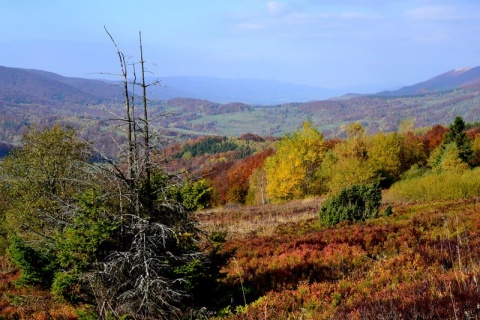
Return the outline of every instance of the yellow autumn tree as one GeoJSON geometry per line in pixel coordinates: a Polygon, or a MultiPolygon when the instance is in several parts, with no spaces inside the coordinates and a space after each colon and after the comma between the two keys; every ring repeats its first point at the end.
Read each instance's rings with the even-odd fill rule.
{"type": "Polygon", "coordinates": [[[347,129],[347,137],[346,141],[337,144],[329,153],[323,162],[321,168],[321,172],[329,192],[336,193],[345,188],[355,184],[368,184],[376,181],[376,171],[368,161],[368,155],[367,140],[364,129],[360,123],[353,123],[347,129]]]}
{"type": "Polygon", "coordinates": [[[458,147],[453,143],[449,143],[448,145],[442,146],[437,147],[432,153],[428,161],[428,165],[431,167],[433,171],[437,173],[444,172],[451,172],[456,171],[460,172],[464,171],[468,169],[468,165],[460,158],[458,147]]]}
{"type": "Polygon", "coordinates": [[[276,145],[276,153],[272,156],[267,158],[264,166],[266,177],[268,183],[266,189],[268,195],[271,200],[275,202],[300,198],[310,195],[316,195],[321,193],[322,187],[318,170],[320,166],[327,149],[323,135],[317,129],[313,127],[311,122],[308,121],[303,124],[302,130],[298,130],[291,134],[288,134],[279,141],[276,145]]]}
{"type": "Polygon", "coordinates": [[[474,166],[479,166],[480,164],[480,135],[476,135],[474,140],[472,142],[472,151],[473,153],[472,162],[474,166]]]}
{"type": "Polygon", "coordinates": [[[368,161],[372,168],[384,179],[388,180],[390,183],[398,180],[402,171],[402,151],[403,139],[398,133],[379,133],[369,138],[368,144],[368,161]]]}
{"type": "Polygon", "coordinates": [[[348,187],[354,185],[367,185],[375,181],[375,176],[376,177],[374,169],[363,159],[354,157],[349,158],[347,157],[335,157],[334,152],[328,156],[322,165],[323,171],[326,175],[326,184],[330,193],[335,194],[348,187]]]}
{"type": "Polygon", "coordinates": [[[249,205],[266,204],[269,200],[266,193],[267,182],[266,178],[266,174],[263,167],[254,170],[249,179],[249,188],[248,193],[246,199],[246,204],[249,205]]]}
{"type": "Polygon", "coordinates": [[[421,141],[414,136],[410,131],[405,133],[379,133],[370,137],[367,144],[368,161],[370,165],[375,171],[381,179],[384,186],[388,186],[400,179],[402,173],[406,171],[413,165],[424,165],[427,159],[425,151],[421,141]]]}

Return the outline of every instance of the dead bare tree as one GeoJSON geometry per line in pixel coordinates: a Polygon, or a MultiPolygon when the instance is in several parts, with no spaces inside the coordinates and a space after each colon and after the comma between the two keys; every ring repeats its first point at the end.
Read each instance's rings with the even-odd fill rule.
{"type": "Polygon", "coordinates": [[[130,247],[123,251],[115,251],[110,254],[105,262],[100,265],[99,271],[90,275],[90,282],[98,286],[96,290],[102,292],[99,306],[103,308],[102,317],[107,318],[109,312],[117,317],[126,314],[139,319],[169,319],[180,317],[181,312],[180,303],[186,294],[180,289],[181,278],[172,277],[172,261],[177,261],[191,257],[180,255],[171,249],[176,248],[177,236],[174,230],[160,223],[154,223],[136,216],[132,216],[134,223],[129,226],[132,237],[130,247]]]}
{"type": "Polygon", "coordinates": [[[112,173],[108,181],[114,181],[112,190],[118,197],[121,226],[116,246],[103,261],[98,262],[95,270],[86,274],[84,278],[89,284],[95,300],[99,317],[106,320],[111,314],[116,317],[125,314],[137,319],[171,319],[180,316],[180,304],[186,294],[182,288],[183,279],[174,272],[176,267],[184,265],[193,260],[205,261],[205,256],[194,248],[191,244],[198,240],[198,231],[190,217],[181,204],[177,203],[169,194],[172,182],[167,179],[162,183],[154,183],[153,165],[150,152],[152,145],[148,108],[147,88],[157,82],[147,84],[145,80],[146,71],[141,34],[139,32],[140,56],[140,68],[141,80],[137,83],[135,65],[128,66],[125,56],[116,43],[112,35],[105,29],[115,47],[120,65],[125,102],[125,115],[117,120],[124,124],[127,142],[123,151],[124,160],[117,163],[111,161],[101,170],[112,173]],[[143,113],[135,114],[135,86],[141,88],[143,113]],[[133,80],[129,79],[128,72],[130,66],[133,70],[133,80]],[[129,209],[124,213],[124,206],[129,209]]]}
{"type": "Polygon", "coordinates": [[[146,92],[148,86],[145,81],[145,62],[143,56],[143,47],[142,43],[141,32],[139,32],[140,59],[141,71],[141,82],[142,94],[143,110],[144,118],[142,119],[143,125],[144,147],[145,155],[144,153],[145,165],[146,181],[148,185],[150,185],[151,173],[150,144],[149,122],[148,113],[148,107],[147,90],[146,92]]]}

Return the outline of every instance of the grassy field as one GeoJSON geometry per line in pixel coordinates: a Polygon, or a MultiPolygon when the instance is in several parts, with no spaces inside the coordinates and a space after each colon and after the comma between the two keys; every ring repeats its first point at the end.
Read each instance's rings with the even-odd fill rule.
{"type": "Polygon", "coordinates": [[[287,225],[307,225],[314,228],[318,220],[318,211],[324,199],[312,198],[310,199],[292,201],[288,203],[253,206],[233,206],[206,210],[198,213],[201,228],[208,232],[226,232],[228,239],[237,239],[255,236],[272,236],[281,228],[287,225]]]}

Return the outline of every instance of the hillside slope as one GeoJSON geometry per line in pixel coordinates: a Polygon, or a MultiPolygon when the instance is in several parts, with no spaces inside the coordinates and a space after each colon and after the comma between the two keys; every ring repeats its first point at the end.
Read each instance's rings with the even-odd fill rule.
{"type": "Polygon", "coordinates": [[[271,135],[278,136],[301,127],[303,122],[309,120],[327,136],[344,136],[346,123],[359,122],[371,133],[382,131],[395,131],[403,120],[414,120],[417,127],[449,123],[458,115],[462,116],[467,122],[477,121],[480,117],[480,86],[472,86],[467,88],[456,90],[417,96],[397,97],[364,96],[343,100],[326,100],[301,103],[291,103],[272,106],[246,106],[234,109],[229,105],[214,104],[205,101],[192,99],[175,99],[163,102],[159,105],[167,110],[178,111],[178,114],[162,119],[161,127],[176,131],[181,131],[199,134],[213,133],[227,136],[234,135],[238,136],[244,133],[249,132],[261,135],[271,135]]]}
{"type": "MultiPolygon", "coordinates": [[[[202,99],[180,98],[158,101],[151,101],[151,112],[158,120],[152,124],[160,134],[175,137],[189,137],[212,134],[231,136],[238,136],[248,132],[265,136],[279,136],[299,128],[304,121],[309,120],[327,136],[336,137],[345,135],[345,125],[352,122],[360,122],[371,133],[396,130],[403,120],[414,120],[416,127],[450,123],[456,115],[460,115],[468,122],[478,121],[480,117],[480,84],[476,84],[480,70],[480,66],[474,69],[453,71],[389,96],[381,95],[365,95],[333,100],[317,100],[299,103],[285,103],[266,106],[240,103],[220,103],[202,99]],[[454,86],[454,90],[426,93],[430,91],[436,91],[454,86]],[[423,92],[423,94],[413,94],[413,92],[423,92]]],[[[111,120],[123,109],[123,98],[120,87],[103,81],[64,77],[44,71],[0,67],[0,110],[3,116],[0,122],[0,141],[9,142],[19,142],[22,133],[27,126],[34,124],[48,126],[55,122],[62,121],[79,129],[82,134],[88,130],[94,135],[113,124],[111,120]]],[[[205,90],[209,92],[221,91],[222,86],[217,86],[207,81],[204,85],[205,90]]],[[[170,90],[161,87],[151,90],[170,90]]],[[[273,86],[269,90],[274,91],[279,88],[273,86]]],[[[196,79],[195,87],[201,79],[196,79]]],[[[283,90],[277,90],[280,96],[283,90]]]]}
{"type": "Polygon", "coordinates": [[[44,104],[48,105],[93,104],[111,102],[122,97],[122,93],[121,88],[110,83],[98,80],[65,77],[52,73],[44,71],[15,68],[11,68],[0,66],[0,102],[8,105],[23,104],[44,104]]]}
{"type": "Polygon", "coordinates": [[[232,295],[231,313],[228,319],[389,319],[440,319],[479,318],[480,311],[477,307],[479,286],[477,282],[480,268],[478,205],[474,199],[466,200],[423,203],[412,205],[395,205],[393,216],[383,217],[364,223],[344,224],[328,229],[318,227],[318,210],[321,199],[307,201],[286,203],[281,206],[226,209],[206,212],[199,215],[204,226],[233,230],[225,246],[227,250],[236,248],[235,258],[226,269],[229,288],[236,288],[237,295],[232,295]]]}
{"type": "Polygon", "coordinates": [[[394,91],[386,91],[376,94],[379,96],[406,96],[426,94],[458,89],[480,84],[480,67],[470,68],[465,67],[452,70],[449,71],[422,82],[412,85],[403,87],[394,91]]]}

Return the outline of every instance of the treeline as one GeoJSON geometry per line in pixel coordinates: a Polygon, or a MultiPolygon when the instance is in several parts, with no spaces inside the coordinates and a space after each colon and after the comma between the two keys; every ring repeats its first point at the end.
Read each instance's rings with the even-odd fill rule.
{"type": "Polygon", "coordinates": [[[183,148],[180,153],[177,154],[176,157],[183,157],[190,158],[207,154],[214,154],[231,151],[237,151],[240,157],[244,157],[249,155],[254,151],[248,147],[250,146],[243,146],[239,145],[233,141],[226,138],[228,137],[220,137],[217,136],[213,137],[206,137],[198,139],[190,143],[187,143],[183,148]]]}
{"type": "Polygon", "coordinates": [[[189,181],[205,181],[212,189],[210,201],[207,205],[211,207],[222,205],[229,203],[246,204],[249,187],[249,179],[255,169],[261,167],[266,157],[273,153],[273,147],[278,138],[264,137],[249,133],[236,138],[231,138],[214,136],[197,138],[183,143],[172,144],[165,149],[156,153],[157,161],[165,162],[168,171],[178,173],[189,181]]]}
{"type": "MultiPolygon", "coordinates": [[[[185,144],[175,153],[177,159],[170,164],[172,169],[187,171],[191,179],[205,179],[214,191],[211,204],[213,206],[229,203],[254,204],[285,201],[338,193],[342,190],[353,185],[370,185],[376,183],[383,189],[391,188],[390,197],[394,194],[400,197],[400,189],[409,184],[414,188],[421,177],[432,179],[442,179],[440,175],[470,174],[472,169],[480,165],[480,128],[474,124],[466,124],[461,117],[457,117],[449,127],[438,125],[428,128],[420,128],[414,129],[412,123],[404,122],[398,132],[367,135],[364,128],[358,123],[350,124],[346,129],[347,137],[343,139],[326,139],[310,122],[306,122],[301,129],[286,135],[278,141],[259,139],[244,140],[221,137],[211,137],[198,139],[185,144]]],[[[419,194],[426,194],[419,190],[419,194]]]]}

